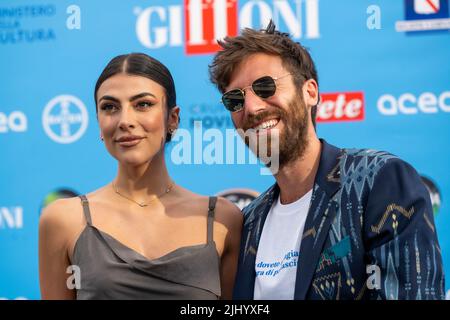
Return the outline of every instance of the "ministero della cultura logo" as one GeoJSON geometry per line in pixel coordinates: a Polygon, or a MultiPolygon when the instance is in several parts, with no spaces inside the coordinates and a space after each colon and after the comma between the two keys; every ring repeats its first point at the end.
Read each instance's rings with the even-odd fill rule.
{"type": "Polygon", "coordinates": [[[72,95],[65,94],[57,96],[49,101],[45,107],[42,116],[42,124],[45,132],[49,138],[58,143],[65,144],[73,143],[82,137],[88,126],[88,112],[83,102],[78,98],[72,95]]]}

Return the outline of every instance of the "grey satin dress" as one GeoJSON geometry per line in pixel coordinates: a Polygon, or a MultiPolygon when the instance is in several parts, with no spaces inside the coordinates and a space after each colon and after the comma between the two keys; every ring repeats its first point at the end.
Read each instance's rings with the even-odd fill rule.
{"type": "Polygon", "coordinates": [[[77,291],[77,299],[165,299],[169,300],[182,299],[190,300],[199,299],[203,300],[218,299],[221,295],[219,266],[220,260],[213,238],[213,226],[216,197],[210,197],[207,224],[207,240],[205,244],[181,247],[159,258],[150,260],[120,242],[110,235],[96,228],[92,223],[88,200],[83,194],[80,196],[86,221],[86,225],[75,245],[72,264],[78,266],[80,271],[80,287],[77,291]]]}

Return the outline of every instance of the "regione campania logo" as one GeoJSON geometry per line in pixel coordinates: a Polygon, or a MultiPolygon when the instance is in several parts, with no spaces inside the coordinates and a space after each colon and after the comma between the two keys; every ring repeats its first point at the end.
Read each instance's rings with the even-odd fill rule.
{"type": "Polygon", "coordinates": [[[431,31],[436,32],[448,32],[450,29],[450,21],[449,0],[404,0],[405,16],[405,21],[397,21],[395,26],[397,32],[405,32],[411,34],[419,32],[431,31]]]}

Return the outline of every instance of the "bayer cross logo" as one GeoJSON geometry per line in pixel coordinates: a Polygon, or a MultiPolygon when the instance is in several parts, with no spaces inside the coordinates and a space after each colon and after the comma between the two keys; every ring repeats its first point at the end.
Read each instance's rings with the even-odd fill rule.
{"type": "Polygon", "coordinates": [[[56,142],[66,144],[77,141],[84,133],[88,125],[88,114],[85,106],[81,100],[74,96],[70,95],[59,95],[48,102],[44,110],[42,117],[42,124],[47,135],[56,142]]]}

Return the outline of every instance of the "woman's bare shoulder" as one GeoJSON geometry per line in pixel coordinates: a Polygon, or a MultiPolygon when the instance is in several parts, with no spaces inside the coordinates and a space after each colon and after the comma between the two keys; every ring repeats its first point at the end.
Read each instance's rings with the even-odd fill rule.
{"type": "MultiPolygon", "coordinates": [[[[70,198],[63,198],[55,200],[44,208],[41,216],[40,223],[64,226],[73,226],[76,230],[81,225],[85,225],[86,221],[84,216],[82,203],[80,197],[72,197],[70,198]]],[[[86,194],[89,203],[96,202],[101,202],[103,198],[105,198],[104,194],[107,186],[105,186],[86,194]]]]}
{"type": "Polygon", "coordinates": [[[83,216],[83,212],[80,198],[74,197],[55,200],[44,208],[41,215],[39,223],[39,233],[40,241],[45,249],[50,252],[65,252],[69,253],[70,248],[73,241],[85,224],[83,216]]]}
{"type": "Polygon", "coordinates": [[[82,211],[81,200],[77,196],[72,198],[66,198],[58,199],[54,201],[45,207],[42,212],[40,219],[40,225],[44,227],[57,228],[67,228],[74,225],[74,223],[82,221],[82,211]]]}
{"type": "MultiPolygon", "coordinates": [[[[227,199],[222,197],[218,197],[215,208],[215,220],[220,223],[224,225],[228,228],[236,228],[240,229],[243,220],[243,216],[241,211],[234,203],[227,199]]],[[[185,189],[185,196],[188,197],[190,204],[196,207],[195,210],[201,210],[207,212],[209,204],[209,200],[210,196],[206,196],[197,194],[185,189]]]]}
{"type": "Polygon", "coordinates": [[[243,215],[240,209],[234,203],[227,199],[222,197],[218,197],[216,208],[216,220],[233,229],[240,229],[243,222],[243,215]]]}

